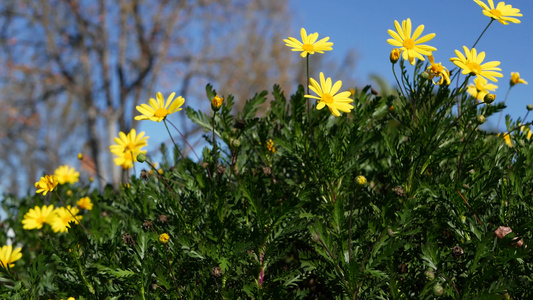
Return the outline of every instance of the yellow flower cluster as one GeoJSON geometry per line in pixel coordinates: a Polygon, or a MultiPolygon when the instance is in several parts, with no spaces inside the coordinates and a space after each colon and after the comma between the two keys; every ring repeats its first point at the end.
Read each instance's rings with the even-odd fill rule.
{"type": "Polygon", "coordinates": [[[272,139],[268,139],[266,146],[269,152],[271,152],[275,154],[276,152],[277,154],[277,150],[272,139]]]}
{"type": "MultiPolygon", "coordinates": [[[[431,78],[435,84],[450,84],[450,74],[447,68],[440,63],[436,64],[433,58],[432,51],[437,51],[434,47],[422,44],[434,38],[435,34],[433,33],[421,36],[424,29],[424,25],[419,25],[411,35],[412,27],[410,18],[403,20],[401,24],[397,21],[394,22],[396,31],[389,29],[388,32],[392,38],[387,40],[388,43],[396,47],[391,51],[390,58],[391,63],[395,64],[401,57],[414,65],[416,58],[424,61],[424,55],[428,57],[430,64],[426,71],[430,80],[431,78]],[[438,81],[433,80],[435,78],[439,78],[438,81]]],[[[475,76],[474,83],[469,85],[468,89],[468,93],[480,101],[484,101],[485,96],[495,97],[489,93],[498,87],[487,83],[487,80],[497,82],[497,78],[502,77],[499,61],[494,61],[484,62],[485,56],[485,52],[480,52],[476,49],[463,46],[463,52],[455,50],[456,57],[450,58],[451,62],[461,69],[461,74],[475,76]]],[[[491,22],[496,20],[505,25],[512,23],[520,23],[520,20],[516,18],[522,16],[519,9],[513,7],[500,1],[495,7],[493,0],[488,0],[488,5],[479,0],[473,0],[483,8],[483,14],[491,18],[491,22]]],[[[513,86],[518,83],[528,84],[524,80],[520,78],[518,73],[512,73],[510,84],[513,86]]]]}
{"type": "MultiPolygon", "coordinates": [[[[50,225],[52,229],[55,233],[62,232],[67,232],[70,227],[69,223],[74,221],[77,225],[82,218],[83,217],[78,215],[79,211],[78,207],[71,207],[70,205],[66,207],[59,207],[54,210],[54,205],[47,206],[45,205],[41,207],[36,206],[28,211],[24,216],[22,222],[24,230],[41,229],[45,223],[50,225]]],[[[84,200],[85,205],[90,204],[92,210],[92,204],[87,197],[88,201],[84,200]]]]}

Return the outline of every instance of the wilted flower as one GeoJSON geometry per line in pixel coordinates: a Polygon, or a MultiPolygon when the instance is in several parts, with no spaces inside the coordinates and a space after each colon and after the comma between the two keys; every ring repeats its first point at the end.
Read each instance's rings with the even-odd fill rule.
{"type": "Polygon", "coordinates": [[[133,119],[138,120],[149,120],[157,122],[163,121],[166,117],[166,116],[178,111],[182,110],[181,106],[184,104],[185,100],[184,98],[180,96],[174,99],[175,93],[171,93],[167,99],[166,104],[162,95],[159,91],[156,95],[157,101],[150,97],[149,104],[141,104],[140,106],[136,106],[137,111],[139,111],[142,115],[137,116],[133,119]]]}
{"type": "Polygon", "coordinates": [[[431,54],[428,58],[430,63],[430,66],[428,66],[427,71],[429,75],[429,79],[431,79],[432,80],[434,84],[439,85],[443,84],[449,85],[450,83],[450,74],[447,68],[446,68],[440,63],[436,63],[434,62],[434,58],[431,54]],[[436,77],[440,78],[436,83],[434,79],[436,77]]]}
{"type": "Polygon", "coordinates": [[[10,268],[14,267],[14,262],[18,260],[22,257],[21,250],[21,248],[19,247],[13,250],[13,249],[12,245],[5,245],[0,248],[0,265],[3,267],[7,268],[8,265],[10,268]]]}
{"type": "Polygon", "coordinates": [[[333,43],[328,41],[329,37],[324,38],[318,41],[316,41],[318,38],[318,33],[314,33],[309,35],[308,36],[305,29],[301,27],[301,34],[302,42],[292,37],[283,40],[288,47],[292,47],[291,51],[301,51],[301,57],[305,57],[309,54],[320,53],[324,53],[324,51],[331,51],[333,43]]]}
{"type": "Polygon", "coordinates": [[[498,61],[493,61],[482,64],[485,57],[485,52],[480,52],[479,55],[474,47],[470,51],[465,45],[463,47],[465,54],[464,56],[459,50],[455,50],[456,57],[450,59],[455,65],[462,69],[462,74],[467,75],[467,74],[481,76],[486,78],[494,82],[498,80],[494,77],[504,77],[501,73],[495,71],[501,71],[501,69],[497,67],[501,63],[498,61]]]}
{"type": "Polygon", "coordinates": [[[523,16],[518,8],[514,8],[509,4],[505,4],[505,2],[499,2],[495,8],[493,0],[488,0],[488,5],[483,2],[479,0],[474,0],[477,4],[483,8],[483,14],[495,20],[498,20],[501,24],[508,25],[508,22],[515,23],[521,23],[521,21],[512,17],[521,17],[523,16]]]}
{"type": "Polygon", "coordinates": [[[319,100],[316,107],[318,111],[322,109],[327,105],[329,109],[334,116],[339,117],[341,111],[348,113],[354,108],[350,103],[354,101],[350,97],[350,92],[348,91],[342,92],[336,95],[335,95],[340,89],[342,85],[342,81],[337,81],[332,87],[332,82],[330,78],[325,79],[324,75],[321,71],[320,76],[320,84],[312,78],[310,78],[310,83],[309,88],[319,96],[306,95],[303,97],[308,98],[313,98],[319,100]]]}
{"type": "Polygon", "coordinates": [[[67,165],[62,165],[56,169],[54,173],[56,177],[58,180],[59,184],[71,183],[75,183],[79,181],[79,172],[77,172],[74,168],[67,165]]]}
{"type": "Polygon", "coordinates": [[[36,193],[40,193],[42,192],[44,196],[45,195],[49,192],[51,192],[56,188],[58,184],[58,180],[56,176],[52,175],[46,175],[43,177],[41,177],[39,181],[34,184],[37,189],[36,193]]]}
{"type": "Polygon", "coordinates": [[[24,215],[24,219],[22,221],[23,229],[28,230],[37,229],[41,229],[45,223],[49,223],[49,220],[52,214],[54,207],[53,205],[47,206],[45,205],[41,207],[37,206],[32,208],[24,215]]]}
{"type": "Polygon", "coordinates": [[[76,203],[76,204],[79,208],[88,210],[92,210],[93,206],[93,204],[90,199],[89,197],[82,197],[84,198],[80,198],[76,203]]]}
{"type": "Polygon", "coordinates": [[[510,86],[512,87],[513,86],[520,83],[525,84],[527,85],[528,83],[526,81],[521,78],[520,79],[520,74],[517,72],[511,72],[510,86]]]}
{"type": "Polygon", "coordinates": [[[408,60],[413,66],[415,62],[415,57],[423,61],[425,60],[423,55],[430,56],[432,52],[438,50],[434,47],[421,44],[435,38],[435,33],[428,34],[422,37],[420,37],[424,28],[424,24],[417,27],[412,36],[411,35],[412,25],[409,17],[407,20],[403,20],[401,27],[398,21],[394,22],[396,31],[389,29],[388,32],[392,39],[387,40],[388,43],[396,47],[400,47],[404,60],[408,60]]]}

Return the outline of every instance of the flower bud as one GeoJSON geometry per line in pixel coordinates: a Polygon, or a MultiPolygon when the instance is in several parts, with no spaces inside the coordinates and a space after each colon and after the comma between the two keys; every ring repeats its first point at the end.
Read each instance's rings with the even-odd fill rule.
{"type": "Polygon", "coordinates": [[[434,295],[438,296],[442,296],[444,293],[444,289],[441,284],[436,284],[434,287],[433,292],[434,290],[434,295]]]}
{"type": "Polygon", "coordinates": [[[390,56],[390,60],[392,64],[396,64],[399,59],[401,54],[401,50],[397,48],[394,48],[391,52],[390,56]]]}
{"type": "Polygon", "coordinates": [[[220,108],[221,107],[223,102],[223,98],[217,95],[211,100],[211,107],[213,111],[217,112],[220,108]]]}
{"type": "Polygon", "coordinates": [[[365,177],[361,175],[360,175],[356,177],[356,182],[359,186],[363,186],[366,185],[367,181],[366,177],[365,177]]]}
{"type": "Polygon", "coordinates": [[[433,270],[429,269],[425,271],[424,274],[428,280],[433,281],[435,278],[435,274],[433,270]]]}
{"type": "Polygon", "coordinates": [[[480,124],[480,125],[484,123],[485,123],[486,119],[483,115],[478,115],[476,119],[478,124],[480,124]]]}
{"type": "Polygon", "coordinates": [[[83,160],[84,157],[82,153],[78,153],[77,157],[79,160],[83,160]]]}
{"type": "Polygon", "coordinates": [[[146,161],[146,155],[143,153],[139,153],[137,156],[137,161],[142,163],[146,161]]]}
{"type": "Polygon", "coordinates": [[[430,77],[430,76],[429,72],[425,71],[421,73],[420,76],[425,79],[429,79],[430,77]]]}
{"type": "Polygon", "coordinates": [[[486,96],[485,94],[484,101],[486,104],[490,104],[494,102],[496,98],[496,95],[488,93],[486,96]]]}
{"type": "Polygon", "coordinates": [[[169,240],[169,235],[166,233],[162,233],[159,237],[159,242],[162,244],[167,244],[169,240]]]}
{"type": "Polygon", "coordinates": [[[231,139],[231,143],[230,141],[232,147],[237,148],[239,148],[241,144],[239,140],[237,139],[231,139]]]}
{"type": "Polygon", "coordinates": [[[533,104],[530,104],[526,106],[527,110],[529,111],[533,110],[533,104]]]}

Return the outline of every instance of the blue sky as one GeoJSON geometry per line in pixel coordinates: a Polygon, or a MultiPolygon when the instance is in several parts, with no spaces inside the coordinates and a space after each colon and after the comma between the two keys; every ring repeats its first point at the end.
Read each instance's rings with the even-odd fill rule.
{"type": "MultiPolygon", "coordinates": [[[[413,24],[413,30],[420,24],[426,25],[423,34],[436,33],[435,38],[426,43],[437,48],[434,57],[450,70],[455,67],[449,60],[454,54],[455,49],[462,50],[463,45],[470,48],[491,19],[482,14],[482,8],[472,0],[448,0],[444,1],[426,0],[404,0],[400,1],[384,0],[359,1],[354,0],[292,0],[290,4],[294,14],[294,31],[286,34],[299,39],[299,28],[304,27],[308,33],[319,32],[319,38],[329,36],[334,45],[333,51],[317,55],[337,55],[340,59],[352,48],[357,54],[356,68],[352,71],[358,87],[373,83],[369,76],[373,73],[385,78],[392,85],[395,81],[391,69],[389,54],[393,47],[387,43],[388,36],[387,29],[394,29],[394,20],[400,21],[410,18],[413,24]]],[[[510,93],[504,114],[510,114],[514,119],[525,116],[527,104],[533,104],[532,94],[533,90],[533,37],[533,1],[505,1],[519,9],[523,15],[520,24],[503,25],[498,22],[493,22],[476,47],[477,51],[486,51],[485,61],[500,61],[503,77],[495,84],[499,86],[496,91],[497,101],[503,101],[509,87],[510,72],[518,72],[530,85],[516,85],[510,93]]],[[[495,128],[499,116],[494,116],[488,120],[488,125],[495,128]]],[[[506,131],[503,118],[499,130],[506,131]]],[[[343,78],[331,78],[336,81],[343,78]]]]}

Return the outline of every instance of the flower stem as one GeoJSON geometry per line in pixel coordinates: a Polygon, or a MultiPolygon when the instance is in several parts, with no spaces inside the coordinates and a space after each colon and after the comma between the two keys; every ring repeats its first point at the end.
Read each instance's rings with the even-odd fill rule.
{"type": "Polygon", "coordinates": [[[471,48],[475,48],[475,47],[481,38],[487,30],[494,20],[494,19],[491,18],[491,21],[489,23],[480,35],[476,41],[471,48]]]}
{"type": "Polygon", "coordinates": [[[55,193],[58,198],[62,204],[65,208],[71,215],[76,221],[79,225],[81,225],[83,229],[87,232],[94,238],[94,236],[80,221],[71,211],[64,202],[57,192],[57,190],[55,193]]]}
{"type": "Polygon", "coordinates": [[[178,150],[182,158],[185,159],[185,158],[182,153],[179,149],[173,138],[171,133],[170,132],[170,131],[166,122],[166,119],[163,119],[164,124],[171,139],[174,145],[176,150],[178,150]]]}
{"type": "Polygon", "coordinates": [[[216,172],[218,163],[217,162],[217,146],[215,130],[215,120],[216,112],[214,112],[213,115],[212,119],[212,123],[213,147],[213,154],[214,160],[213,158],[214,164],[214,172],[216,172]]]}
{"type": "Polygon", "coordinates": [[[398,79],[395,71],[394,64],[392,64],[392,70],[397,83],[399,88],[401,92],[404,97],[404,98],[408,99],[407,98],[402,88],[398,79]]]}
{"type": "MultiPolygon", "coordinates": [[[[198,160],[199,163],[203,162],[202,161],[194,149],[187,140],[186,138],[181,132],[172,122],[168,121],[169,124],[173,126],[174,129],[178,132],[185,142],[191,149],[194,154],[198,160]]],[[[207,169],[208,173],[210,179],[212,179],[212,176],[210,171],[208,167],[207,169]]]]}
{"type": "Polygon", "coordinates": [[[172,276],[176,289],[177,292],[180,299],[182,299],[181,292],[180,294],[178,283],[177,285],[177,281],[173,273],[170,262],[168,255],[168,250],[167,245],[163,245],[165,246],[165,253],[169,270],[172,276]]]}
{"type": "MultiPolygon", "coordinates": [[[[503,109],[500,113],[499,119],[496,127],[496,130],[498,130],[501,119],[503,114],[503,109]]],[[[508,90],[504,99],[504,102],[503,103],[505,104],[508,97],[511,89],[512,87],[511,85],[508,90]]]]}

